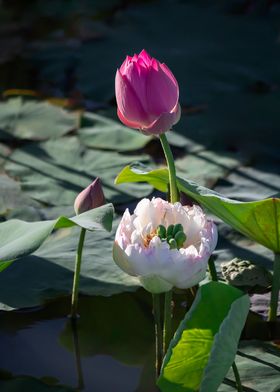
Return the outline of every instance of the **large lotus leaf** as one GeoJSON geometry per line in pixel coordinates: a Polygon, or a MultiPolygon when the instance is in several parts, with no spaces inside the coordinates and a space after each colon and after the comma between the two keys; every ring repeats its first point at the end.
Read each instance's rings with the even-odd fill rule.
{"type": "Polygon", "coordinates": [[[5,162],[6,157],[11,154],[11,150],[7,145],[0,143],[0,174],[2,171],[2,167],[5,162]]]}
{"type": "Polygon", "coordinates": [[[236,159],[233,154],[225,153],[221,154],[210,151],[204,150],[200,150],[186,155],[184,158],[178,159],[175,161],[178,176],[182,177],[186,177],[201,184],[205,186],[212,187],[216,182],[220,178],[222,178],[227,175],[229,171],[239,166],[240,164],[239,160],[236,159]]]}
{"type": "Polygon", "coordinates": [[[158,384],[162,392],[216,392],[218,387],[227,373],[234,360],[240,335],[249,310],[249,298],[239,290],[218,282],[211,282],[200,287],[193,305],[181,323],[170,345],[164,360],[158,384]]]}
{"type": "Polygon", "coordinates": [[[81,145],[76,137],[66,137],[55,140],[51,140],[37,144],[28,144],[21,148],[14,151],[7,161],[5,168],[8,173],[12,176],[20,179],[22,190],[32,198],[48,204],[56,206],[65,205],[73,205],[75,198],[80,191],[90,184],[96,176],[101,177],[106,199],[111,202],[124,203],[136,197],[140,198],[149,194],[152,190],[150,186],[131,185],[118,187],[113,184],[114,178],[124,165],[126,165],[134,160],[139,160],[150,161],[146,155],[124,155],[114,152],[109,152],[94,150],[88,150],[81,145]]]}
{"type": "Polygon", "coordinates": [[[112,228],[113,212],[113,207],[111,204],[107,204],[98,208],[93,209],[71,218],[69,218],[62,216],[54,220],[34,222],[27,222],[19,220],[10,220],[0,224],[0,263],[2,262],[7,263],[30,254],[37,250],[54,229],[58,229],[72,227],[76,225],[87,230],[104,229],[110,232],[112,228]]]}
{"type": "Polygon", "coordinates": [[[9,138],[14,137],[23,139],[40,140],[44,140],[50,138],[57,138],[78,127],[78,115],[69,112],[45,102],[25,101],[21,98],[12,98],[6,102],[0,103],[0,134],[1,138],[9,138]]]}
{"type": "Polygon", "coordinates": [[[215,186],[215,191],[216,191],[222,194],[226,194],[231,198],[244,201],[257,200],[267,198],[280,192],[280,177],[279,166],[277,162],[270,159],[270,163],[260,163],[256,164],[252,167],[242,166],[228,175],[225,180],[222,181],[215,186]]]}
{"type": "MultiPolygon", "coordinates": [[[[72,289],[76,250],[78,244],[79,228],[70,228],[64,230],[60,230],[51,235],[41,247],[31,255],[23,257],[16,261],[8,268],[0,274],[0,309],[10,310],[14,308],[23,308],[41,305],[50,299],[71,294],[72,289]]],[[[80,294],[109,296],[125,291],[135,291],[140,285],[138,279],[125,274],[117,267],[112,258],[112,248],[118,221],[116,221],[111,233],[99,230],[92,232],[87,232],[85,241],[80,278],[80,286],[79,290],[80,294]]]]}
{"type": "MultiPolygon", "coordinates": [[[[280,352],[279,347],[270,342],[255,341],[251,340],[249,341],[241,341],[239,347],[236,358],[236,362],[240,375],[244,392],[280,392],[280,352]]],[[[236,392],[235,379],[232,370],[230,370],[223,383],[218,390],[218,392],[236,392]]]]}
{"type": "MultiPolygon", "coordinates": [[[[229,199],[211,190],[201,186],[193,182],[177,177],[177,185],[180,191],[191,197],[225,222],[243,234],[263,245],[275,252],[280,252],[280,240],[279,236],[280,230],[280,199],[274,197],[259,201],[243,202],[229,199]]],[[[133,166],[124,168],[117,178],[115,183],[130,182],[147,182],[159,190],[166,192],[168,181],[168,173],[167,169],[159,169],[151,171],[140,166],[134,168],[133,166]]]]}
{"type": "MultiPolygon", "coordinates": [[[[122,125],[120,120],[114,120],[108,117],[86,112],[83,114],[82,123],[86,124],[78,130],[80,141],[87,146],[97,149],[121,151],[131,151],[143,148],[147,144],[152,140],[159,139],[152,136],[142,134],[139,130],[131,129],[122,125]]],[[[173,131],[171,131],[166,133],[168,141],[171,145],[181,148],[188,148],[188,151],[195,151],[200,150],[204,147],[198,144],[173,131]]]]}
{"type": "Polygon", "coordinates": [[[38,204],[27,195],[23,193],[20,187],[20,184],[7,176],[3,174],[2,176],[0,173],[0,215],[4,215],[7,211],[23,205],[27,206],[35,206],[38,204]]]}
{"type": "Polygon", "coordinates": [[[119,151],[131,151],[143,148],[152,138],[152,136],[146,136],[137,130],[133,130],[124,126],[119,122],[117,122],[103,116],[95,114],[87,114],[86,118],[91,120],[93,123],[91,127],[86,127],[80,128],[79,135],[81,142],[87,146],[97,149],[101,149],[119,151]]]}

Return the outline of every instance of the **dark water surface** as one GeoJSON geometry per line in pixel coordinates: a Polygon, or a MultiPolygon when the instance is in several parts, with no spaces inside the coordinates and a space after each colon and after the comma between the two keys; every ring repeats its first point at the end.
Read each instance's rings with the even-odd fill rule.
{"type": "MultiPolygon", "coordinates": [[[[67,315],[69,311],[70,298],[64,299],[52,303],[41,309],[26,311],[2,312],[0,316],[0,336],[1,352],[0,367],[3,373],[1,379],[12,376],[31,376],[53,385],[62,384],[79,390],[100,392],[109,391],[135,392],[156,390],[154,386],[153,364],[154,358],[153,323],[148,296],[143,292],[134,294],[123,294],[109,298],[99,297],[81,297],[79,305],[80,313],[76,331],[67,315]],[[8,377],[6,372],[12,373],[8,377]]],[[[23,384],[19,391],[32,390],[23,384]]],[[[0,384],[0,391],[10,391],[5,385],[4,389],[0,384]]]]}

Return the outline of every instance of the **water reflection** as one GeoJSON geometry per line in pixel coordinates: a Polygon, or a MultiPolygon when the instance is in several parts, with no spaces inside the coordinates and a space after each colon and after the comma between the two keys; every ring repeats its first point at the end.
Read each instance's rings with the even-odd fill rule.
{"type": "MultiPolygon", "coordinates": [[[[154,371],[153,367],[154,355],[153,318],[152,320],[150,296],[141,290],[134,294],[126,293],[108,298],[102,297],[81,297],[79,304],[80,317],[74,326],[67,316],[69,308],[69,299],[63,299],[52,303],[43,308],[32,311],[2,312],[0,316],[0,338],[2,350],[0,361],[0,368],[11,373],[9,378],[24,374],[41,379],[48,384],[56,385],[61,384],[68,385],[78,391],[91,392],[115,391],[126,392],[152,392],[157,390],[154,384],[154,371]]],[[[8,391],[9,386],[5,381],[5,386],[1,386],[1,392],[8,391]]],[[[34,390],[25,386],[26,390],[34,390]]]]}

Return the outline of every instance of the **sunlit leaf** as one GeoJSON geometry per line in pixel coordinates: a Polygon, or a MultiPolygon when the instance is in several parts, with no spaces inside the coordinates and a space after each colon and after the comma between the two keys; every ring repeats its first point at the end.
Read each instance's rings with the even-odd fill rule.
{"type": "Polygon", "coordinates": [[[210,282],[199,289],[195,301],[179,327],[172,341],[165,357],[158,383],[162,392],[216,392],[218,387],[227,373],[234,360],[241,332],[244,325],[249,308],[249,298],[243,292],[219,282],[210,282]]]}
{"type": "MultiPolygon", "coordinates": [[[[193,182],[177,177],[177,185],[179,190],[192,198],[235,229],[257,242],[276,252],[280,252],[280,199],[274,197],[258,201],[244,202],[229,199],[211,190],[201,186],[193,182]]],[[[166,192],[168,183],[168,173],[167,169],[150,170],[146,168],[141,167],[126,166],[116,179],[116,183],[131,182],[147,182],[157,189],[166,192]]]]}
{"type": "Polygon", "coordinates": [[[75,217],[69,218],[62,216],[54,220],[35,222],[26,222],[18,220],[10,220],[0,224],[0,263],[2,262],[6,263],[27,255],[33,253],[44,242],[54,229],[57,229],[71,227],[76,225],[87,230],[103,229],[110,231],[112,227],[113,211],[113,207],[110,203],[101,207],[94,209],[88,211],[75,217]]]}

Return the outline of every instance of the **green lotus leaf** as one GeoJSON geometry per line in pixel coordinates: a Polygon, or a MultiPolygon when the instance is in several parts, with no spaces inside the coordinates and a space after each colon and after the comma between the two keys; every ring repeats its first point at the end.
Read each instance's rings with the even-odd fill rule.
{"type": "Polygon", "coordinates": [[[57,138],[78,127],[79,117],[77,114],[68,112],[62,109],[45,102],[39,102],[31,100],[26,101],[19,97],[20,98],[12,98],[7,101],[0,104],[0,132],[1,138],[15,138],[35,140],[45,140],[51,138],[57,138]]]}
{"type": "Polygon", "coordinates": [[[87,230],[103,229],[110,231],[112,227],[113,213],[113,207],[111,203],[98,208],[90,210],[77,216],[70,218],[62,216],[54,220],[34,222],[27,222],[15,219],[0,224],[0,266],[3,262],[6,268],[11,261],[12,261],[32,253],[39,248],[42,243],[44,242],[54,229],[58,229],[76,226],[79,226],[87,230]]]}
{"type": "MultiPolygon", "coordinates": [[[[257,201],[245,202],[229,199],[216,192],[190,181],[177,177],[177,185],[179,190],[193,199],[232,227],[251,239],[261,244],[275,252],[280,252],[280,198],[274,197],[257,201]]],[[[166,192],[169,182],[167,169],[162,169],[150,170],[142,166],[127,166],[119,174],[116,180],[117,185],[124,182],[146,182],[153,186],[160,191],[166,192]]]]}
{"type": "Polygon", "coordinates": [[[146,136],[137,130],[133,130],[122,125],[121,123],[97,114],[87,113],[83,116],[93,124],[90,126],[80,128],[79,133],[79,137],[82,143],[87,146],[95,149],[99,149],[119,151],[131,151],[143,148],[152,138],[151,136],[146,136]]]}
{"type": "Polygon", "coordinates": [[[143,161],[149,164],[150,160],[147,155],[125,155],[112,151],[104,151],[88,149],[81,145],[77,137],[70,136],[38,143],[28,143],[20,148],[14,150],[12,154],[6,159],[5,170],[9,176],[20,180],[21,189],[24,194],[42,203],[53,206],[68,206],[73,204],[76,196],[97,177],[101,178],[105,197],[108,202],[119,203],[124,203],[135,199],[135,194],[140,198],[148,195],[153,189],[148,185],[142,187],[137,184],[127,184],[121,187],[114,186],[113,181],[119,171],[126,165],[134,161],[143,161]]]}
{"type": "Polygon", "coordinates": [[[249,297],[239,290],[219,282],[211,282],[200,287],[193,305],[181,323],[168,349],[161,371],[158,384],[162,392],[216,392],[226,375],[234,360],[241,332],[249,310],[249,297]]]}

